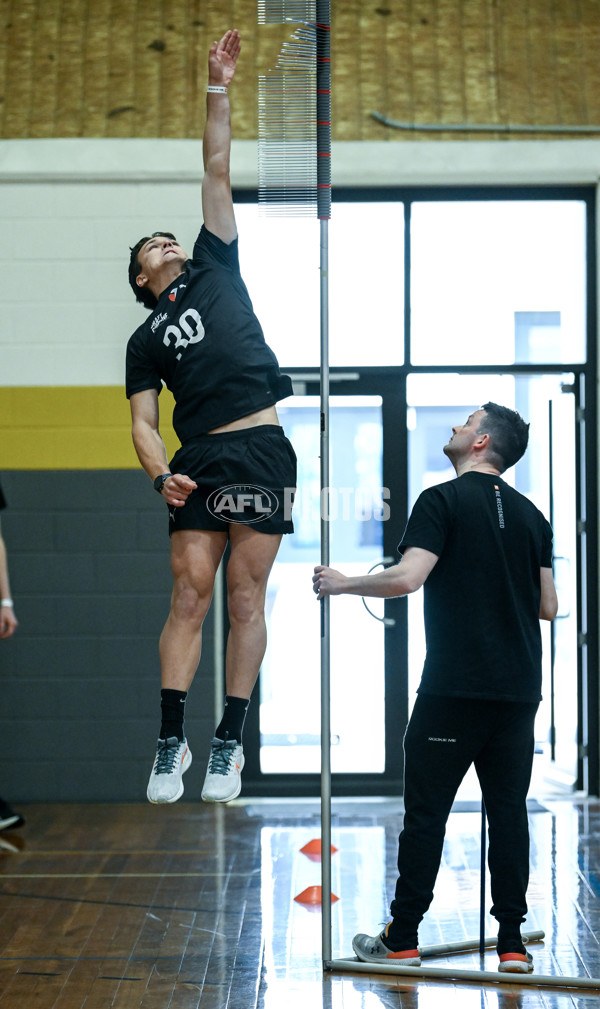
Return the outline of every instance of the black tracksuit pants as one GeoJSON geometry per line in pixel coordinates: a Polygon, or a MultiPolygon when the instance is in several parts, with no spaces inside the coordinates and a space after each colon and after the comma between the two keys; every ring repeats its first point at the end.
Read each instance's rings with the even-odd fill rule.
{"type": "Polygon", "coordinates": [[[398,879],[390,913],[404,932],[415,930],[432,901],[434,886],[440,864],[447,819],[458,788],[470,765],[474,764],[481,785],[488,818],[489,840],[488,856],[493,904],[490,913],[505,925],[520,925],[527,913],[526,894],[529,876],[529,836],[526,799],[531,776],[534,747],[534,722],[538,704],[457,698],[419,694],[405,734],[405,816],[398,851],[398,879]]]}

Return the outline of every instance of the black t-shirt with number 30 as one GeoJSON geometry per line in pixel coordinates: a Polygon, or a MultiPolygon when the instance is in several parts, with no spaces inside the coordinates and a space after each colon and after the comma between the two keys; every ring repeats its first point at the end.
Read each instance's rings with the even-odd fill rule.
{"type": "Polygon", "coordinates": [[[291,379],[280,372],[276,357],[267,344],[239,270],[238,240],[227,245],[203,226],[194,246],[192,259],[187,262],[183,274],[159,295],[158,305],[128,341],[126,363],[126,393],[128,398],[138,392],[153,389],[160,393],[163,381],[173,394],[176,403],[173,418],[175,431],[182,444],[194,437],[267,407],[292,394],[291,379]]]}

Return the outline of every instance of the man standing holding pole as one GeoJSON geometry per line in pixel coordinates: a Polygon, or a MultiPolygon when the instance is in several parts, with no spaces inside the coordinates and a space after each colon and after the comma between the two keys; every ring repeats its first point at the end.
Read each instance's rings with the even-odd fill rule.
{"type": "Polygon", "coordinates": [[[529,875],[529,837],[526,802],[533,762],[535,717],[541,696],[542,655],[539,619],[554,620],[558,606],[552,571],[552,531],[546,519],[532,503],[499,477],[521,458],[528,444],[528,426],[515,411],[489,402],[456,427],[444,450],[459,478],[424,491],[416,502],[399,548],[403,556],[399,564],[377,573],[349,578],[328,567],[316,566],[313,581],[317,596],[345,594],[380,597],[403,596],[424,586],[424,612],[427,652],[418,695],[405,735],[405,817],[398,850],[398,877],[390,922],[378,936],[356,935],[352,943],[356,954],[364,962],[419,965],[418,926],[431,902],[440,862],[447,819],[459,785],[472,763],[476,768],[488,816],[492,914],[498,921],[499,971],[531,972],[532,959],[523,946],[520,928],[527,912],[526,894],[529,875]]]}

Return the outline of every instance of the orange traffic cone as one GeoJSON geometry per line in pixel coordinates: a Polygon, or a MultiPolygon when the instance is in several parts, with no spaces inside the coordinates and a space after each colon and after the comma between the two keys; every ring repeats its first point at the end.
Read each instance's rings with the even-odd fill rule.
{"type": "MultiPolygon", "coordinates": [[[[299,850],[308,858],[312,861],[320,862],[322,853],[321,840],[319,837],[310,841],[299,850]]],[[[333,845],[331,845],[331,853],[334,854],[339,850],[333,845]]]]}
{"type": "MultiPolygon", "coordinates": [[[[297,902],[306,905],[322,905],[322,887],[319,885],[314,885],[307,888],[293,899],[297,902]]],[[[331,895],[331,902],[333,903],[340,899],[333,892],[331,895]]]]}

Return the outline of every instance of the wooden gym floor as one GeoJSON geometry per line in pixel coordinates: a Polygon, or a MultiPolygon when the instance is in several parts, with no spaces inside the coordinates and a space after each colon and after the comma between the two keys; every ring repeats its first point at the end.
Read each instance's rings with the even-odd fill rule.
{"type": "MultiPolygon", "coordinates": [[[[593,1006],[599,1003],[600,993],[512,984],[416,981],[387,976],[321,972],[321,920],[318,909],[293,899],[320,881],[320,866],[299,850],[320,834],[318,802],[245,799],[225,807],[182,802],[172,806],[128,805],[40,805],[18,808],[28,819],[23,830],[0,832],[0,1006],[4,1009],[283,1009],[377,1009],[381,1007],[459,1009],[593,1006]]],[[[532,849],[529,928],[546,930],[546,942],[532,946],[536,973],[600,977],[600,802],[556,797],[530,802],[532,849]]],[[[352,956],[351,939],[356,930],[374,934],[386,915],[395,876],[395,849],[400,820],[400,804],[389,800],[333,800],[332,890],[339,899],[333,905],[333,957],[352,956]]],[[[478,936],[480,817],[476,803],[462,803],[451,815],[434,904],[420,931],[422,945],[478,936]]],[[[453,959],[462,966],[481,969],[478,953],[453,959]]],[[[487,970],[497,970],[494,950],[484,957],[487,970]]],[[[488,919],[486,933],[495,934],[494,923],[488,919]]]]}

